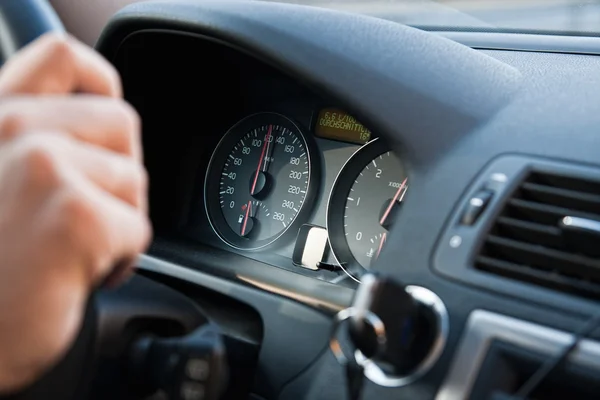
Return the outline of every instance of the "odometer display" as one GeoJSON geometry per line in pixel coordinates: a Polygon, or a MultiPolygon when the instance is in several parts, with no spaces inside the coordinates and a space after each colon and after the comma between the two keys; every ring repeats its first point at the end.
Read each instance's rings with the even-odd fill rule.
{"type": "Polygon", "coordinates": [[[261,113],[245,118],[228,131],[213,154],[207,175],[205,190],[206,205],[209,218],[214,229],[223,240],[234,247],[245,249],[257,249],[268,245],[284,234],[296,220],[304,206],[308,195],[311,177],[310,155],[306,141],[300,130],[291,120],[278,114],[270,113],[261,113]]]}

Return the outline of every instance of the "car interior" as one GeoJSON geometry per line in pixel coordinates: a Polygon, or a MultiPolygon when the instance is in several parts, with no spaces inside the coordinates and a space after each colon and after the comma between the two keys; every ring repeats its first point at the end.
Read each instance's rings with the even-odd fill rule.
{"type": "Polygon", "coordinates": [[[294,3],[242,0],[111,2],[110,13],[97,2],[49,2],[40,0],[0,1],[0,50],[3,60],[44,32],[66,30],[90,43],[120,72],[126,98],[142,116],[144,162],[150,178],[150,215],[155,234],[151,247],[139,259],[135,276],[118,289],[99,288],[91,299],[81,333],[65,358],[17,399],[222,399],[287,400],[374,399],[499,400],[598,399],[600,391],[600,249],[600,37],[594,33],[482,25],[422,24],[387,13],[386,2],[294,3]],[[109,21],[84,22],[109,13],[109,21]],[[86,16],[72,11],[88,7],[86,16]]]}

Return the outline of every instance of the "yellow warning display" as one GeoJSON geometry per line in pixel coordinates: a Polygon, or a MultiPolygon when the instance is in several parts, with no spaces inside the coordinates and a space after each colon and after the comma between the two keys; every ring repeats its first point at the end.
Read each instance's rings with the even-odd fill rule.
{"type": "Polygon", "coordinates": [[[360,123],[353,117],[347,113],[339,109],[333,108],[325,108],[320,111],[317,120],[315,128],[315,135],[323,138],[361,144],[367,143],[371,138],[371,132],[360,123]]]}

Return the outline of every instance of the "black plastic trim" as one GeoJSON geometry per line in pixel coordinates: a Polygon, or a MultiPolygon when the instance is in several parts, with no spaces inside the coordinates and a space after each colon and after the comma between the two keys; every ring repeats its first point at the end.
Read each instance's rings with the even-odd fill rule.
{"type": "Polygon", "coordinates": [[[385,136],[392,137],[403,146],[397,154],[402,158],[417,164],[425,163],[442,154],[464,136],[506,104],[519,85],[521,75],[517,70],[486,55],[439,36],[387,21],[346,13],[288,4],[231,1],[226,3],[209,1],[200,4],[181,2],[155,2],[132,4],[116,14],[99,39],[97,47],[110,61],[117,54],[120,43],[131,33],[145,29],[165,29],[199,34],[237,48],[294,76],[303,77],[303,83],[344,102],[347,109],[367,126],[385,136]],[[370,80],[359,90],[354,90],[356,80],[370,80]],[[440,67],[454,79],[448,80],[439,72],[440,67]],[[389,52],[401,43],[405,51],[389,52]],[[413,109],[413,113],[399,114],[398,109],[413,109]],[[443,128],[433,121],[445,120],[443,128]],[[362,32],[360,39],[355,36],[356,29],[362,32]],[[368,41],[374,46],[361,46],[368,41]],[[418,135],[422,140],[411,140],[418,135]],[[426,145],[435,141],[437,146],[426,145]]]}
{"type": "Polygon", "coordinates": [[[580,315],[595,314],[598,304],[554,290],[480,271],[473,267],[474,260],[485,240],[488,232],[502,211],[507,200],[529,172],[534,170],[568,175],[593,178],[600,175],[600,169],[587,166],[521,155],[505,155],[494,160],[481,173],[458,204],[441,237],[433,259],[434,270],[451,279],[474,285],[515,298],[522,298],[535,303],[549,304],[558,309],[569,310],[575,308],[580,315]],[[461,211],[467,204],[472,196],[484,188],[491,188],[494,193],[489,205],[474,225],[467,226],[460,223],[461,211]],[[506,182],[494,181],[492,177],[499,174],[505,176],[506,182]]]}
{"type": "Polygon", "coordinates": [[[325,304],[319,300],[290,291],[283,290],[279,287],[262,283],[240,276],[240,282],[246,282],[244,285],[152,257],[144,255],[137,261],[139,269],[182,280],[228,296],[250,305],[259,312],[264,324],[264,338],[259,360],[259,370],[255,385],[258,394],[267,398],[275,398],[277,394],[287,382],[296,376],[317,359],[327,346],[331,321],[331,312],[345,305],[325,304]],[[299,331],[310,340],[297,340],[299,331]]]}
{"type": "MultiPolygon", "coordinates": [[[[227,281],[227,288],[232,284],[255,288],[267,293],[283,296],[296,302],[314,308],[327,315],[332,315],[351,303],[354,293],[353,289],[291,272],[226,250],[214,248],[196,242],[188,244],[171,240],[155,239],[148,256],[143,256],[142,261],[149,257],[156,261],[160,259],[171,264],[200,273],[204,276],[210,276],[219,281],[207,283],[207,287],[212,288],[213,283],[219,288],[227,281]]],[[[224,289],[224,293],[230,293],[230,289],[224,289]]]]}

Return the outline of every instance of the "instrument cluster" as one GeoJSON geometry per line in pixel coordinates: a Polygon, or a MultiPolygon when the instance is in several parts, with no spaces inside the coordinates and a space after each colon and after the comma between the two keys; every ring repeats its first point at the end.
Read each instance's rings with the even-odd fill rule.
{"type": "Polygon", "coordinates": [[[327,108],[315,113],[315,120],[310,130],[285,115],[273,112],[262,112],[247,116],[236,123],[225,133],[211,156],[204,181],[204,204],[209,223],[221,241],[235,250],[248,253],[265,252],[287,246],[293,247],[291,257],[295,266],[315,271],[322,269],[337,271],[358,282],[361,276],[377,259],[385,246],[388,235],[408,188],[408,178],[402,162],[381,139],[374,137],[369,130],[343,110],[327,108]],[[345,160],[333,182],[328,185],[322,185],[328,154],[321,149],[329,142],[337,142],[349,147],[353,154],[345,160]],[[320,197],[327,197],[325,221],[317,219],[315,209],[320,197]]]}

